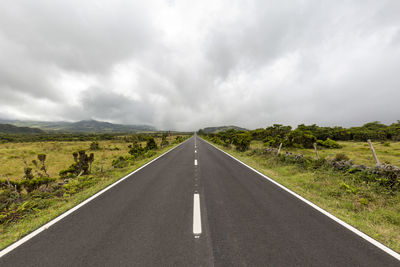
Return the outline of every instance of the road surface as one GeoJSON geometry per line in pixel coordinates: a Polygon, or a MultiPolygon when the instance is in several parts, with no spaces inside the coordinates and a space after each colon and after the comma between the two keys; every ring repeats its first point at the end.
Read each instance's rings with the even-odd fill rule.
{"type": "Polygon", "coordinates": [[[212,146],[200,139],[193,137],[167,154],[163,156],[37,235],[0,258],[0,266],[400,266],[400,261],[360,237],[212,146]]]}

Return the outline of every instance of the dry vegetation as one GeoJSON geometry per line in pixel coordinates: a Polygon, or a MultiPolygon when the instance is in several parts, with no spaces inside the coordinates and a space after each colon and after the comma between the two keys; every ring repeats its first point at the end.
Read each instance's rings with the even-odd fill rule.
{"type": "MultiPolygon", "coordinates": [[[[72,164],[73,160],[72,153],[81,150],[89,150],[91,141],[55,142],[42,142],[16,143],[0,144],[0,176],[6,176],[13,180],[17,180],[22,179],[24,172],[25,162],[29,165],[31,165],[32,160],[36,159],[38,154],[47,154],[46,164],[48,167],[48,172],[51,177],[57,177],[60,170],[65,169],[72,164]]],[[[102,158],[104,161],[104,168],[106,169],[111,167],[112,158],[113,159],[120,155],[127,155],[129,150],[127,143],[121,140],[112,140],[108,141],[99,141],[100,150],[93,151],[95,156],[95,160],[93,164],[93,169],[95,170],[100,168],[102,158]]]]}

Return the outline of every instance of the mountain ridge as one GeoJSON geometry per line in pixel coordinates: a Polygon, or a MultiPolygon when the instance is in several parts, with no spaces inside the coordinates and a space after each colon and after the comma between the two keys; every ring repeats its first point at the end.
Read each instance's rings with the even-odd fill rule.
{"type": "Polygon", "coordinates": [[[50,132],[54,132],[85,133],[119,133],[117,132],[125,133],[145,131],[158,131],[155,127],[147,125],[136,125],[116,124],[108,122],[93,120],[83,120],[75,122],[57,121],[32,121],[14,120],[10,120],[0,119],[0,123],[5,124],[11,125],[19,127],[27,127],[36,129],[40,129],[44,131],[50,132]]]}
{"type": "Polygon", "coordinates": [[[42,130],[38,128],[22,127],[15,126],[10,124],[0,124],[0,133],[11,134],[42,134],[46,133],[42,130]]]}
{"type": "Polygon", "coordinates": [[[249,130],[238,126],[230,125],[228,126],[220,126],[210,127],[206,127],[203,129],[204,133],[215,133],[223,131],[226,131],[232,129],[239,131],[245,131],[249,130]]]}

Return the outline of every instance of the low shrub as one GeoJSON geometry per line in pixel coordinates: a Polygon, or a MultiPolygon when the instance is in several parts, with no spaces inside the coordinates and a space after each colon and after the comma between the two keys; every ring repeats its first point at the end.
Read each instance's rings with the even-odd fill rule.
{"type": "Polygon", "coordinates": [[[67,169],[63,170],[62,169],[59,173],[60,177],[75,177],[81,175],[86,175],[90,174],[91,170],[91,167],[94,160],[94,154],[92,153],[89,155],[86,154],[85,150],[81,150],[72,154],[75,162],[67,169]]]}
{"type": "Polygon", "coordinates": [[[377,175],[379,178],[376,179],[377,182],[383,186],[386,187],[393,189],[395,191],[400,190],[400,168],[392,165],[387,164],[383,164],[371,169],[370,172],[377,175]]]}
{"type": "Polygon", "coordinates": [[[166,137],[167,136],[163,136],[161,141],[160,146],[162,148],[169,146],[169,142],[166,137]]]}
{"type": "Polygon", "coordinates": [[[267,136],[263,141],[265,146],[276,147],[277,147],[281,144],[279,143],[283,143],[283,139],[278,136],[275,137],[271,136],[267,136]]]}
{"type": "Polygon", "coordinates": [[[120,156],[118,158],[112,161],[112,166],[115,168],[125,168],[125,167],[129,166],[130,162],[128,161],[126,157],[120,156]]]}
{"type": "Polygon", "coordinates": [[[184,141],[185,139],[181,136],[177,136],[175,140],[174,139],[174,144],[178,144],[184,141]]]}
{"type": "Polygon", "coordinates": [[[63,185],[64,193],[63,197],[67,197],[76,193],[83,190],[85,188],[87,188],[93,185],[96,181],[96,180],[94,177],[90,176],[82,176],[77,179],[73,179],[71,180],[67,183],[63,185]]]}
{"type": "Polygon", "coordinates": [[[287,138],[284,143],[285,147],[289,147],[308,148],[313,148],[313,144],[317,141],[317,138],[313,135],[311,131],[305,131],[297,129],[292,131],[288,134],[287,138]]]}
{"type": "Polygon", "coordinates": [[[143,155],[146,151],[142,146],[140,143],[136,142],[132,143],[134,144],[128,146],[129,150],[129,154],[134,158],[138,158],[143,155]]]}
{"type": "Polygon", "coordinates": [[[22,203],[14,203],[0,213],[0,223],[9,223],[15,221],[16,221],[21,218],[27,213],[31,211],[35,208],[36,204],[34,201],[26,201],[22,203]]]}
{"type": "Polygon", "coordinates": [[[336,161],[348,161],[349,159],[349,158],[346,154],[342,153],[337,153],[334,158],[333,160],[336,161]]]}
{"type": "Polygon", "coordinates": [[[99,150],[100,148],[99,143],[96,141],[95,141],[91,143],[90,146],[90,150],[93,150],[91,151],[95,150],[99,150]]]}
{"type": "Polygon", "coordinates": [[[56,181],[56,179],[55,178],[45,177],[39,177],[28,180],[23,180],[19,182],[21,186],[22,186],[28,191],[26,192],[30,192],[34,190],[39,188],[42,185],[46,185],[56,181]]]}
{"type": "Polygon", "coordinates": [[[243,151],[241,152],[248,150],[249,146],[250,148],[251,139],[251,135],[248,133],[239,133],[241,134],[236,134],[233,138],[232,142],[235,146],[237,151],[243,151]]]}
{"type": "Polygon", "coordinates": [[[153,137],[149,137],[147,141],[145,149],[148,150],[154,150],[158,149],[158,147],[156,143],[154,138],[153,137]]]}
{"type": "Polygon", "coordinates": [[[325,141],[319,140],[316,142],[321,146],[327,148],[341,148],[341,146],[336,141],[332,140],[329,138],[328,137],[325,141]]]}
{"type": "Polygon", "coordinates": [[[342,182],[340,186],[342,186],[340,187],[346,190],[346,192],[354,194],[357,194],[358,190],[357,188],[354,188],[344,182],[342,182]]]}

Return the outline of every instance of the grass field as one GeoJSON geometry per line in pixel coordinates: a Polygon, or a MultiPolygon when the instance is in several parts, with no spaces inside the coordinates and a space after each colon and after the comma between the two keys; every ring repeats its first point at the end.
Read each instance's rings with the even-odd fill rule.
{"type": "MultiPolygon", "coordinates": [[[[31,161],[37,158],[37,154],[44,153],[47,155],[46,163],[49,175],[62,181],[58,174],[60,170],[68,168],[73,162],[73,158],[72,153],[80,149],[84,149],[95,154],[95,159],[93,163],[92,172],[90,175],[84,175],[74,178],[67,183],[63,185],[56,190],[64,192],[61,196],[55,191],[44,191],[36,190],[29,194],[23,191],[19,194],[23,201],[29,203],[31,209],[23,211],[19,217],[11,222],[0,224],[0,249],[3,248],[71,208],[75,206],[81,202],[107,186],[177,145],[178,144],[172,144],[166,147],[155,150],[151,157],[140,158],[123,168],[113,168],[111,162],[120,156],[128,156],[128,145],[131,144],[122,140],[103,141],[99,141],[100,150],[89,151],[90,142],[83,141],[65,142],[50,142],[14,143],[0,144],[0,178],[8,178],[11,180],[20,180],[23,176],[23,171],[25,166],[24,161],[32,167],[31,161]],[[103,166],[104,171],[100,172],[101,161],[105,162],[103,166]]],[[[0,211],[5,213],[14,210],[19,210],[24,204],[20,202],[11,205],[8,211],[0,211]]],[[[9,201],[2,196],[3,190],[0,189],[0,194],[2,200],[9,201]]],[[[155,140],[159,145],[161,141],[159,138],[155,140]]],[[[173,135],[169,141],[176,139],[173,135]]],[[[145,146],[145,142],[141,145],[145,146]]]]}
{"type": "MultiPolygon", "coordinates": [[[[337,142],[343,147],[342,148],[334,149],[325,149],[319,146],[318,149],[319,156],[327,158],[328,157],[332,158],[338,153],[344,153],[352,160],[354,164],[369,166],[374,166],[375,162],[369,146],[367,142],[356,142],[350,141],[348,142],[341,141],[337,142]]],[[[400,142],[373,142],[374,148],[381,163],[389,163],[400,167],[400,142]]],[[[314,149],[310,149],[288,148],[283,147],[281,151],[287,151],[292,152],[296,154],[302,154],[306,156],[315,157],[315,153],[314,149]]],[[[251,148],[260,148],[265,147],[261,141],[252,141],[251,148]]]]}
{"type": "MultiPolygon", "coordinates": [[[[273,156],[258,155],[248,152],[239,152],[232,148],[228,149],[218,146],[220,148],[302,196],[377,240],[396,251],[400,253],[400,192],[390,193],[376,185],[357,181],[352,174],[345,173],[326,168],[307,170],[297,165],[282,163],[273,156]]],[[[375,165],[368,146],[362,143],[350,142],[341,142],[344,148],[340,149],[323,150],[319,153],[326,156],[344,151],[356,164],[375,165]]],[[[387,158],[391,163],[400,165],[396,156],[400,147],[400,143],[391,143],[389,147],[374,143],[375,147],[382,161],[387,158]]],[[[305,149],[293,149],[289,151],[314,156],[314,151],[305,149]]],[[[252,148],[258,148],[263,144],[260,142],[252,142],[252,148]]]]}
{"type": "MultiPolygon", "coordinates": [[[[90,141],[84,142],[76,141],[78,142],[44,142],[22,143],[12,143],[0,145],[0,176],[7,176],[11,179],[16,180],[23,178],[25,164],[24,161],[29,165],[33,165],[32,160],[36,160],[38,154],[43,153],[47,155],[46,164],[48,168],[48,172],[51,177],[57,177],[60,170],[68,168],[73,162],[72,153],[82,149],[89,151],[90,141]]],[[[127,155],[129,149],[126,142],[113,140],[111,141],[99,141],[100,150],[92,151],[95,155],[95,160],[93,164],[94,169],[100,168],[102,158],[103,159],[105,168],[110,168],[111,166],[112,159],[120,155],[127,155]]]]}

